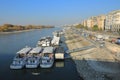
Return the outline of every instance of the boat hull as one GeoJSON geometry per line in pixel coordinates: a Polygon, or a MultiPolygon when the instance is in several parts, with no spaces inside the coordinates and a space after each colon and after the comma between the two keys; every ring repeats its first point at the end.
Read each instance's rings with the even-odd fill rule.
{"type": "Polygon", "coordinates": [[[10,65],[10,69],[21,69],[25,66],[22,65],[10,65]]]}
{"type": "Polygon", "coordinates": [[[51,68],[53,66],[54,62],[54,61],[50,63],[41,63],[40,66],[42,68],[51,68]]]}
{"type": "Polygon", "coordinates": [[[40,67],[43,68],[50,68],[54,65],[52,64],[40,64],[40,67]]]}
{"type": "Polygon", "coordinates": [[[28,64],[27,63],[26,68],[38,68],[39,65],[32,64],[28,64]]]}

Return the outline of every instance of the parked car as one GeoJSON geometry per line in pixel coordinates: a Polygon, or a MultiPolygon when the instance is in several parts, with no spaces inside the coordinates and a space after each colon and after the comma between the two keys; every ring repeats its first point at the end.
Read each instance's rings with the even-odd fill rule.
{"type": "Polygon", "coordinates": [[[116,43],[116,44],[120,44],[120,38],[117,38],[116,43]]]}

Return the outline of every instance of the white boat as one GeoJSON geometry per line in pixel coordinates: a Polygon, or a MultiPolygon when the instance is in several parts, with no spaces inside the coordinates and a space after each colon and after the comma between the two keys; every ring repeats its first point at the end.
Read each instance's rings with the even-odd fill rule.
{"type": "Polygon", "coordinates": [[[28,57],[26,63],[25,67],[28,68],[37,68],[39,66],[40,62],[40,58],[38,57],[28,57]]]}
{"type": "Polygon", "coordinates": [[[11,65],[10,64],[10,69],[22,69],[25,65],[25,60],[19,59],[15,58],[17,59],[13,59],[13,61],[11,65]]]}
{"type": "Polygon", "coordinates": [[[16,56],[15,56],[11,65],[10,64],[10,69],[21,69],[25,66],[26,62],[26,57],[27,53],[33,48],[27,47],[24,48],[17,52],[16,56]]]}
{"type": "Polygon", "coordinates": [[[61,36],[60,31],[56,31],[54,32],[53,33],[53,38],[51,42],[51,44],[55,46],[59,46],[60,42],[60,38],[61,36]]]}
{"type": "Polygon", "coordinates": [[[60,44],[60,37],[54,36],[51,42],[52,45],[57,46],[60,44]]]}
{"type": "Polygon", "coordinates": [[[38,42],[37,45],[40,46],[46,47],[47,46],[51,46],[51,42],[52,38],[50,37],[45,37],[41,38],[38,42]]]}
{"type": "Polygon", "coordinates": [[[53,66],[54,62],[54,48],[52,47],[45,47],[42,53],[41,58],[40,67],[43,68],[49,68],[53,66]]]}
{"type": "Polygon", "coordinates": [[[40,53],[42,52],[42,48],[40,47],[35,47],[37,48],[33,48],[29,53],[27,56],[28,56],[26,63],[25,67],[26,65],[26,68],[37,68],[39,66],[40,62],[40,56],[41,54],[40,53]]]}

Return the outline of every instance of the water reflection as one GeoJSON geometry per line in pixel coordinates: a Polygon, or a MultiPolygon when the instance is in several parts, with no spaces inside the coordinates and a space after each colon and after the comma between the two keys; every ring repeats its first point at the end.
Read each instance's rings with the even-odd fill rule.
{"type": "Polygon", "coordinates": [[[60,61],[62,60],[58,61],[55,62],[53,67],[48,69],[36,68],[38,69],[27,69],[25,68],[21,70],[11,70],[11,73],[14,75],[21,75],[19,74],[25,75],[30,74],[34,76],[37,76],[43,74],[51,74],[52,71],[53,73],[55,68],[60,68],[58,69],[62,68],[60,69],[64,68],[65,64],[64,60],[60,61]]]}
{"type": "Polygon", "coordinates": [[[17,71],[18,71],[18,74],[31,74],[35,76],[43,74],[51,74],[49,73],[54,72],[54,68],[64,68],[65,65],[64,60],[60,61],[57,60],[54,64],[55,65],[51,68],[47,69],[38,68],[36,69],[25,69],[21,70],[14,70],[14,73],[17,74],[17,71]]]}
{"type": "Polygon", "coordinates": [[[63,60],[61,61],[56,61],[55,63],[55,67],[60,67],[58,68],[64,67],[65,64],[63,60]]]}

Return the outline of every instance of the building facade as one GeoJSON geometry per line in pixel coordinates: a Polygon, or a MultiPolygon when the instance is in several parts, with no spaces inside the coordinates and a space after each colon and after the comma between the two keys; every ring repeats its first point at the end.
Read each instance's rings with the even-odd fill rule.
{"type": "Polygon", "coordinates": [[[91,18],[87,19],[87,26],[90,30],[93,26],[94,28],[94,25],[97,25],[99,29],[100,30],[104,30],[105,24],[105,15],[101,15],[99,16],[92,16],[91,18]]]}
{"type": "Polygon", "coordinates": [[[84,20],[83,22],[83,26],[86,27],[87,27],[87,20],[84,20]]]}
{"type": "Polygon", "coordinates": [[[120,10],[115,10],[117,11],[113,11],[109,13],[106,15],[105,28],[106,31],[120,31],[120,10]]]}
{"type": "Polygon", "coordinates": [[[92,25],[91,27],[92,23],[91,25],[92,20],[91,19],[87,19],[87,25],[88,29],[91,29],[92,25]]]}
{"type": "Polygon", "coordinates": [[[104,30],[105,24],[105,15],[99,15],[101,16],[97,16],[97,23],[99,30],[104,30]]]}
{"type": "Polygon", "coordinates": [[[91,28],[95,26],[93,25],[97,25],[97,17],[96,16],[92,16],[91,19],[91,28]]]}

